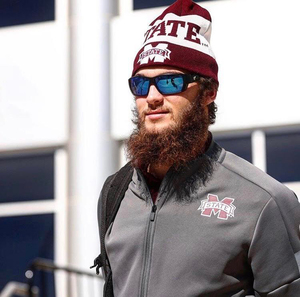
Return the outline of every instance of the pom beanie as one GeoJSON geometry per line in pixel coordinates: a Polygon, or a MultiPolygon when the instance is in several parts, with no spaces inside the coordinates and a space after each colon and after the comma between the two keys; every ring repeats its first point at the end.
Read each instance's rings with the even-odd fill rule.
{"type": "Polygon", "coordinates": [[[210,45],[211,25],[211,17],[208,11],[191,0],[178,0],[166,9],[162,14],[152,21],[144,35],[145,39],[142,47],[137,54],[134,61],[132,76],[140,69],[149,66],[169,66],[186,70],[193,73],[197,73],[203,76],[212,78],[218,83],[218,66],[213,52],[210,45]]]}

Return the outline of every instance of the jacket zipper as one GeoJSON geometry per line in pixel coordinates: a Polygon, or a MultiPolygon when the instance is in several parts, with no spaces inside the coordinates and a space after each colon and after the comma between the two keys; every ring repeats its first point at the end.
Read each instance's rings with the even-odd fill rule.
{"type": "MultiPolygon", "coordinates": [[[[162,189],[165,181],[165,177],[161,184],[159,188],[158,195],[156,202],[156,204],[153,203],[151,195],[149,189],[145,180],[142,174],[141,175],[141,179],[146,187],[146,195],[150,199],[152,206],[148,223],[146,237],[145,249],[142,272],[141,277],[140,292],[139,297],[146,297],[148,289],[150,272],[150,268],[152,253],[152,247],[153,243],[154,233],[156,218],[157,208],[157,204],[159,204],[161,208],[162,206],[161,193],[162,193],[161,189],[162,189]]],[[[169,173],[168,171],[167,176],[169,173]]]]}
{"type": "Polygon", "coordinates": [[[145,257],[144,265],[142,273],[141,284],[140,297],[146,297],[147,295],[148,286],[150,270],[151,255],[152,251],[152,247],[154,231],[154,224],[156,215],[157,205],[153,204],[151,209],[150,218],[148,224],[147,232],[146,236],[145,257]]]}
{"type": "Polygon", "coordinates": [[[150,221],[152,221],[152,223],[155,219],[155,216],[157,208],[157,205],[154,204],[152,207],[151,213],[150,216],[150,221]]]}

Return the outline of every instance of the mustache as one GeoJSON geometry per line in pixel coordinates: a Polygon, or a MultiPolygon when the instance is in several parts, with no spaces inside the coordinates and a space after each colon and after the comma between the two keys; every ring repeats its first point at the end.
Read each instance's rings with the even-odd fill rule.
{"type": "Polygon", "coordinates": [[[156,109],[150,108],[148,108],[143,111],[141,115],[142,115],[143,118],[148,114],[155,112],[160,113],[168,113],[166,112],[173,113],[172,108],[166,107],[160,107],[158,108],[154,108],[156,109]]]}

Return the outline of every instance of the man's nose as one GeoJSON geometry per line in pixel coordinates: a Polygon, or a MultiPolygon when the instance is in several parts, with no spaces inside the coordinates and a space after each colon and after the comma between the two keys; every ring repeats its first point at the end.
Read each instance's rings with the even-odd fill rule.
{"type": "Polygon", "coordinates": [[[163,101],[164,96],[159,92],[155,86],[156,85],[151,85],[149,91],[149,92],[146,99],[148,104],[151,105],[160,105],[163,101]]]}

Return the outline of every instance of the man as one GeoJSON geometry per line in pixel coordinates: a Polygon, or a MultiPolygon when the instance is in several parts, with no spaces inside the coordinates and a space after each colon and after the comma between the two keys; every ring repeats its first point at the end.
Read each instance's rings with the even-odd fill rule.
{"type": "Polygon", "coordinates": [[[105,245],[114,297],[129,297],[146,296],[150,297],[223,296],[300,296],[300,240],[299,236],[300,210],[298,201],[293,192],[252,165],[217,145],[208,129],[215,119],[216,106],[214,102],[218,87],[218,67],[209,43],[211,28],[211,18],[207,11],[190,0],[178,0],[151,23],[145,34],[144,45],[135,58],[133,73],[128,83],[136,101],[135,120],[136,128],[127,143],[128,156],[134,169],[132,177],[116,216],[106,232],[105,245]]]}

